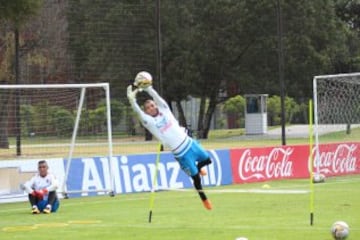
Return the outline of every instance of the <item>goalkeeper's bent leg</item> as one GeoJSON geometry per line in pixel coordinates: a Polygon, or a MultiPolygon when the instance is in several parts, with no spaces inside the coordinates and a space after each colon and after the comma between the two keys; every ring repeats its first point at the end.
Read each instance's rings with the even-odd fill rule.
{"type": "Polygon", "coordinates": [[[202,188],[201,181],[199,173],[195,174],[197,175],[192,176],[194,186],[196,190],[197,190],[200,197],[202,201],[205,201],[207,198],[202,188]]]}
{"type": "Polygon", "coordinates": [[[198,192],[199,195],[205,208],[208,210],[210,210],[212,209],[212,205],[210,201],[207,198],[207,197],[204,192],[202,188],[200,177],[199,173],[195,174],[197,175],[192,176],[193,182],[194,182],[194,186],[198,192]]]}
{"type": "Polygon", "coordinates": [[[209,158],[203,161],[199,162],[198,161],[197,167],[200,172],[200,170],[201,168],[212,163],[211,159],[209,158]]]}

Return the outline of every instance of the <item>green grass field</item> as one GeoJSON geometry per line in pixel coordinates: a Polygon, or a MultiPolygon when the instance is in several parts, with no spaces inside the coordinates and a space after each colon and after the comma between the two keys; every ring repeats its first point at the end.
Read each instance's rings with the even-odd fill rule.
{"type": "Polygon", "coordinates": [[[349,240],[360,240],[360,175],[354,175],[345,177],[330,178],[324,183],[314,185],[315,198],[314,225],[310,227],[309,214],[309,193],[300,193],[309,190],[309,180],[276,181],[263,183],[247,184],[207,188],[207,193],[214,206],[212,212],[204,209],[197,195],[193,190],[183,191],[166,191],[156,192],[152,223],[148,223],[150,193],[126,194],[124,195],[62,199],[60,208],[57,213],[48,215],[43,214],[37,215],[30,214],[30,206],[26,203],[0,204],[0,239],[35,239],[39,240],[60,239],[109,239],[193,239],[234,240],[239,237],[245,237],[251,240],[331,240],[330,229],[333,222],[337,220],[344,220],[351,226],[349,240]],[[255,190],[266,191],[265,193],[254,192],[255,190]],[[294,194],[294,190],[301,192],[294,194]]]}
{"type": "MultiPolygon", "coordinates": [[[[281,146],[282,142],[280,135],[277,139],[269,139],[260,137],[252,139],[239,139],[238,137],[244,135],[244,129],[221,129],[216,130],[211,130],[207,140],[201,139],[199,140],[206,149],[223,149],[249,147],[270,146],[281,146]]],[[[41,158],[45,156],[48,158],[54,158],[59,157],[64,158],[68,157],[69,151],[70,136],[65,139],[53,138],[46,138],[22,139],[22,154],[21,158],[41,158]]],[[[113,155],[128,154],[135,154],[139,153],[139,145],[141,145],[142,153],[148,153],[157,151],[158,142],[154,139],[153,141],[144,141],[144,136],[119,136],[115,135],[113,138],[113,155]]],[[[99,138],[89,137],[79,137],[73,153],[73,157],[83,157],[104,156],[108,156],[108,146],[106,143],[106,137],[102,136],[99,138]]],[[[348,135],[341,131],[327,134],[320,137],[320,142],[323,143],[351,141],[360,141],[360,127],[352,129],[352,133],[348,135]]],[[[0,154],[0,160],[18,159],[15,143],[16,139],[14,137],[9,139],[11,146],[9,149],[1,149],[0,154]]],[[[309,138],[299,138],[287,137],[286,141],[288,145],[309,144],[309,138]]],[[[270,127],[271,130],[279,127],[270,127]]]]}

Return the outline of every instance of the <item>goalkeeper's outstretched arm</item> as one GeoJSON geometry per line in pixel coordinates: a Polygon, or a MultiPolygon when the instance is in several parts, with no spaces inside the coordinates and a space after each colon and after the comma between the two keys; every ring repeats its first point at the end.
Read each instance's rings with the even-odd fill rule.
{"type": "Polygon", "coordinates": [[[138,104],[136,100],[136,95],[138,91],[138,89],[132,90],[132,86],[130,84],[127,89],[127,96],[131,106],[133,110],[134,110],[141,120],[143,120],[147,118],[148,117],[146,113],[144,113],[138,104]]]}

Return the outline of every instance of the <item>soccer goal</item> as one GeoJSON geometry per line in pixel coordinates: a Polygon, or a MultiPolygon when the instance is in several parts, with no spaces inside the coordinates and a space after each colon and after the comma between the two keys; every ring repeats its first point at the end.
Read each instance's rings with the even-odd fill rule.
{"type": "Polygon", "coordinates": [[[66,163],[62,172],[63,176],[59,177],[62,184],[60,189],[66,198],[70,193],[99,192],[114,194],[112,162],[112,132],[109,83],[96,83],[94,84],[48,84],[0,85],[0,127],[1,145],[4,150],[1,155],[1,159],[57,159],[66,163]],[[80,157],[83,161],[92,157],[101,157],[107,159],[108,166],[103,174],[108,186],[103,189],[69,189],[69,172],[73,159],[80,157]]]}
{"type": "Polygon", "coordinates": [[[315,137],[314,160],[316,174],[325,173],[333,173],[342,170],[341,168],[346,167],[346,162],[341,162],[340,158],[350,157],[344,154],[351,154],[351,145],[346,143],[356,142],[360,144],[360,73],[350,73],[348,74],[342,74],[315,76],[313,80],[314,114],[314,133],[315,137]],[[344,143],[341,148],[335,149],[333,156],[327,155],[325,147],[323,145],[328,143],[344,143]],[[323,157],[320,154],[320,150],[322,150],[323,157]]]}

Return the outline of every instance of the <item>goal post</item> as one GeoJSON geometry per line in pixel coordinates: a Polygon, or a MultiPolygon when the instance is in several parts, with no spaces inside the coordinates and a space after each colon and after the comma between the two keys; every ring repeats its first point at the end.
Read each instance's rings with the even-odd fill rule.
{"type": "Polygon", "coordinates": [[[113,156],[111,105],[109,83],[89,83],[85,84],[36,84],[0,85],[0,100],[4,100],[2,108],[6,109],[6,116],[2,116],[0,130],[0,135],[6,135],[10,148],[1,156],[8,158],[14,157],[13,149],[16,148],[22,155],[17,157],[33,159],[61,158],[66,160],[64,174],[60,191],[66,198],[70,193],[99,192],[109,193],[110,196],[114,196],[114,177],[112,160],[113,156]],[[69,170],[74,157],[93,157],[97,156],[104,156],[108,158],[109,172],[103,175],[111,186],[104,186],[105,189],[68,189],[69,170]],[[21,141],[17,141],[20,136],[21,141]]]}
{"type": "Polygon", "coordinates": [[[314,154],[315,174],[321,174],[320,165],[320,144],[335,142],[337,143],[356,142],[360,142],[360,72],[354,73],[314,76],[313,81],[314,120],[315,153],[314,154]]]}

